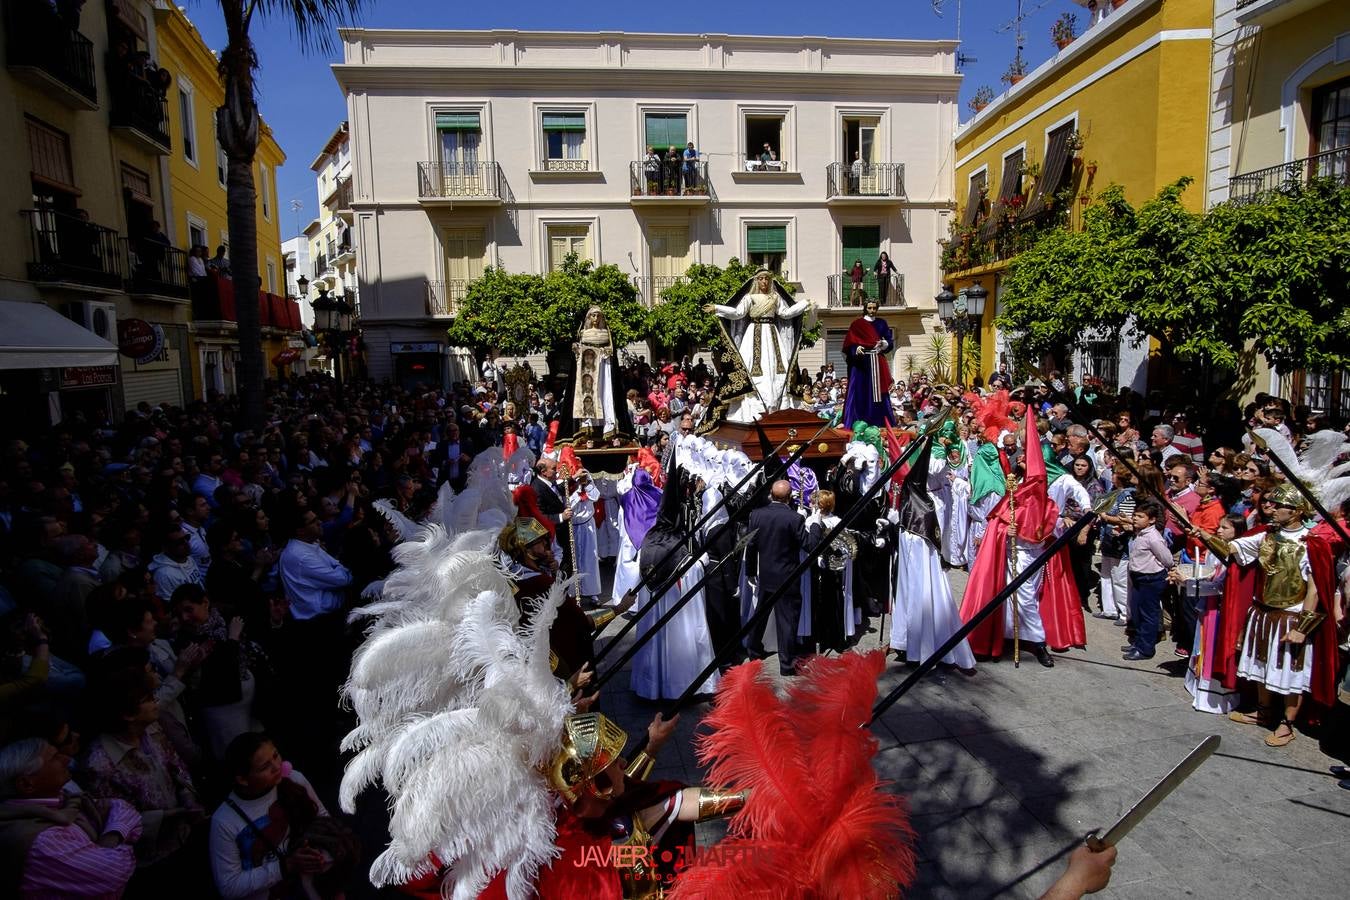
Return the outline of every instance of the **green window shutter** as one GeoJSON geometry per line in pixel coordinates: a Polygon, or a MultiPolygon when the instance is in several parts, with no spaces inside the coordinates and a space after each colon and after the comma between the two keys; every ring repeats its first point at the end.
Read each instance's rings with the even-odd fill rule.
{"type": "Polygon", "coordinates": [[[477,112],[440,112],[436,114],[435,123],[437,130],[444,131],[481,131],[480,117],[477,112]]]}
{"type": "Polygon", "coordinates": [[[752,253],[786,253],[786,226],[748,226],[747,231],[747,252],[752,253]]]}
{"type": "Polygon", "coordinates": [[[880,226],[845,226],[842,230],[841,238],[843,256],[842,268],[846,273],[851,269],[854,261],[860,258],[865,269],[870,272],[879,257],[880,249],[880,226]]]}
{"type": "Polygon", "coordinates": [[[645,127],[646,145],[662,151],[674,146],[683,149],[687,142],[687,120],[685,114],[658,114],[652,113],[645,116],[645,127]]]}
{"type": "Polygon", "coordinates": [[[582,132],[586,130],[584,113],[543,113],[543,131],[582,132]]]}

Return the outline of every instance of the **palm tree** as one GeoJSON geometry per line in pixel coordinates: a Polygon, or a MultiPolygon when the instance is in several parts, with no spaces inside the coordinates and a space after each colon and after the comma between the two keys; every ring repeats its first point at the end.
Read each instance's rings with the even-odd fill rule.
{"type": "Polygon", "coordinates": [[[259,136],[259,121],[254,81],[260,63],[248,30],[256,17],[273,17],[290,23],[303,47],[320,51],[331,50],[333,31],[339,21],[354,18],[366,0],[219,0],[229,41],[220,58],[218,72],[224,87],[225,103],[216,112],[218,137],[227,157],[227,215],[240,351],[240,360],[236,376],[244,423],[255,428],[263,421],[263,384],[265,375],[258,306],[259,277],[257,256],[256,195],[253,167],[259,136]]]}

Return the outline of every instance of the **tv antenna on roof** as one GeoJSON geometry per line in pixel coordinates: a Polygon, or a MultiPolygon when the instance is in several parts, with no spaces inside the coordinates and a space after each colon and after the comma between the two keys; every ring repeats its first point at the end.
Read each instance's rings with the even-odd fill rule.
{"type": "MultiPolygon", "coordinates": [[[[966,64],[977,62],[977,58],[958,50],[955,57],[955,64],[958,71],[962,69],[966,64]]],[[[962,14],[962,0],[955,0],[957,12],[956,19],[956,40],[960,42],[962,14]]],[[[943,7],[948,0],[931,0],[933,12],[940,18],[943,14],[943,7]]]]}
{"type": "Polygon", "coordinates": [[[1016,0],[1016,14],[1013,19],[997,27],[995,32],[1001,34],[1013,32],[1016,44],[1015,64],[1020,66],[1023,62],[1022,56],[1026,37],[1023,27],[1025,20],[1050,4],[1051,0],[1037,0],[1029,9],[1025,8],[1024,0],[1016,0]]]}

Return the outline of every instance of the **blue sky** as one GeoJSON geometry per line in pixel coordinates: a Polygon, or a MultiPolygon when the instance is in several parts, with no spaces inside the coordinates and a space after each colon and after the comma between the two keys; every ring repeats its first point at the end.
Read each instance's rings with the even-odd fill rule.
{"type": "MultiPolygon", "coordinates": [[[[977,87],[986,84],[1001,93],[999,78],[1016,53],[1014,30],[998,31],[1016,15],[1017,0],[941,0],[942,16],[935,15],[932,0],[904,0],[879,7],[840,7],[797,0],[739,3],[656,3],[604,0],[566,4],[525,0],[501,3],[439,5],[432,0],[372,0],[359,24],[369,27],[474,29],[515,28],[526,30],[600,30],[797,35],[890,38],[957,38],[957,8],[960,4],[962,52],[976,59],[963,67],[961,118],[971,117],[965,103],[977,87]]],[[[289,29],[280,22],[261,20],[252,29],[260,61],[260,107],[289,158],[276,180],[284,240],[314,217],[317,206],[314,178],[308,167],[345,113],[345,102],[327,65],[338,58],[301,51],[289,29]],[[291,211],[291,199],[304,204],[298,212],[291,211]]],[[[1086,11],[1068,0],[1023,0],[1025,45],[1024,56],[1031,69],[1054,53],[1049,28],[1063,11],[1077,13],[1079,32],[1087,25],[1086,11]]],[[[226,40],[215,0],[186,0],[186,11],[213,50],[221,50],[226,40]]]]}

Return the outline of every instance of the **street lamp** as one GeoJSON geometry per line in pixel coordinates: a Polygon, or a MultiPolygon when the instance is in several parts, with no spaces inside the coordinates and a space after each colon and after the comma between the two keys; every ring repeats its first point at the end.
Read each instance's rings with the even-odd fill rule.
{"type": "Polygon", "coordinates": [[[945,327],[957,337],[957,354],[955,379],[960,386],[964,387],[963,353],[965,336],[977,332],[982,321],[988,293],[981,284],[977,283],[967,288],[963,288],[958,294],[953,294],[949,287],[944,285],[942,290],[935,298],[938,306],[939,316],[945,327]]]}
{"type": "MultiPolygon", "coordinates": [[[[311,304],[315,314],[315,330],[324,334],[334,361],[334,371],[336,386],[336,397],[340,402],[343,392],[342,367],[342,358],[352,335],[354,307],[341,296],[334,297],[330,295],[327,289],[320,287],[318,296],[311,304]]],[[[304,297],[308,283],[304,282],[299,286],[304,297]]]]}
{"type": "Polygon", "coordinates": [[[310,281],[303,274],[298,277],[297,282],[298,293],[301,298],[307,298],[310,281]]]}

